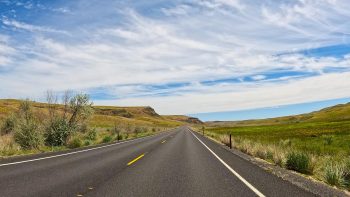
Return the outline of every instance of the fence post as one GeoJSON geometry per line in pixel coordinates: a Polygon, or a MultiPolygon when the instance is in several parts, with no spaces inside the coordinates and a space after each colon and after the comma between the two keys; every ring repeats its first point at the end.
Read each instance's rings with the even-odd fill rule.
{"type": "Polygon", "coordinates": [[[230,149],[232,149],[232,138],[231,134],[229,135],[230,141],[229,139],[230,145],[230,149]]]}
{"type": "Polygon", "coordinates": [[[202,127],[203,137],[205,134],[204,133],[205,127],[204,126],[202,127]]]}

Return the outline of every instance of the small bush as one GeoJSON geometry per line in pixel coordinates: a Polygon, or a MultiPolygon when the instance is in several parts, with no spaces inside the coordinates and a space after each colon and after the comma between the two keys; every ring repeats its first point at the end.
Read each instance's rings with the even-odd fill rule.
{"type": "Polygon", "coordinates": [[[45,138],[45,144],[49,146],[59,146],[66,145],[67,139],[71,133],[69,124],[65,119],[61,118],[56,118],[52,120],[47,127],[46,127],[44,136],[45,138]]]}
{"type": "Polygon", "coordinates": [[[152,132],[156,132],[156,128],[152,128],[152,132]]]}
{"type": "Polygon", "coordinates": [[[309,155],[306,154],[301,152],[291,152],[287,154],[286,163],[286,165],[287,169],[294,170],[298,172],[306,174],[310,174],[310,159],[309,155]]]}
{"type": "Polygon", "coordinates": [[[67,147],[72,149],[74,148],[78,148],[82,146],[82,142],[81,139],[80,139],[77,137],[74,138],[69,141],[67,146],[69,146],[67,147]]]}
{"type": "Polygon", "coordinates": [[[25,122],[20,124],[18,130],[17,128],[14,134],[14,136],[15,142],[19,144],[23,149],[31,149],[33,148],[38,149],[42,142],[42,136],[40,132],[37,123],[33,120],[29,120],[31,121],[25,122]]]}
{"type": "Polygon", "coordinates": [[[86,135],[86,139],[93,141],[96,140],[97,136],[97,133],[95,128],[90,130],[89,131],[86,135]]]}
{"type": "Polygon", "coordinates": [[[111,136],[105,136],[102,141],[103,143],[107,143],[112,141],[113,140],[111,136]]]}
{"type": "Polygon", "coordinates": [[[89,140],[85,140],[84,142],[84,146],[88,146],[92,144],[93,143],[89,140]]]}
{"type": "Polygon", "coordinates": [[[4,122],[1,128],[0,133],[1,135],[10,134],[8,133],[13,133],[15,130],[15,128],[17,120],[15,116],[13,115],[11,115],[7,117],[4,122]]]}
{"type": "Polygon", "coordinates": [[[42,135],[40,131],[39,132],[39,127],[34,117],[32,110],[32,102],[27,99],[28,100],[21,101],[18,113],[20,118],[19,117],[18,123],[19,121],[19,126],[15,129],[14,136],[14,141],[20,145],[22,149],[31,149],[33,148],[38,149],[42,142],[42,135]]]}
{"type": "Polygon", "coordinates": [[[324,174],[324,178],[327,183],[331,185],[339,186],[343,186],[345,182],[344,178],[345,174],[343,166],[342,166],[338,164],[332,163],[328,163],[330,164],[326,165],[324,174]]]}

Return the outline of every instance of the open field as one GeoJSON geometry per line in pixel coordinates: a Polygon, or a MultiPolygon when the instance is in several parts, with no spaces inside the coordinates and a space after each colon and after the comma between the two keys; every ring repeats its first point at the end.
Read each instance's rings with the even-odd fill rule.
{"type": "Polygon", "coordinates": [[[229,141],[229,134],[232,135],[234,147],[248,154],[258,157],[286,168],[310,175],[317,179],[342,188],[350,189],[350,104],[346,104],[324,109],[320,111],[307,114],[277,118],[262,120],[255,120],[231,122],[210,122],[206,123],[205,134],[228,145],[229,141]],[[303,163],[303,167],[300,163],[303,163]]]}
{"type": "MultiPolygon", "coordinates": [[[[86,126],[78,128],[84,131],[74,131],[68,138],[67,144],[63,145],[48,146],[41,142],[39,147],[26,149],[21,147],[14,139],[14,132],[6,133],[2,132],[0,136],[0,158],[16,155],[28,154],[62,150],[98,144],[113,141],[140,137],[155,134],[171,128],[187,124],[193,124],[195,120],[200,123],[200,120],[185,116],[162,116],[158,114],[150,107],[125,107],[103,106],[92,106],[94,113],[86,122],[86,126]]],[[[31,110],[36,120],[40,126],[37,129],[37,133],[45,134],[45,127],[47,127],[49,114],[49,105],[45,103],[31,102],[31,110]]],[[[12,116],[17,116],[21,102],[19,100],[9,99],[0,100],[0,128],[1,130],[6,119],[12,116]]],[[[64,110],[64,105],[55,104],[54,107],[57,114],[62,114],[64,110]]]]}

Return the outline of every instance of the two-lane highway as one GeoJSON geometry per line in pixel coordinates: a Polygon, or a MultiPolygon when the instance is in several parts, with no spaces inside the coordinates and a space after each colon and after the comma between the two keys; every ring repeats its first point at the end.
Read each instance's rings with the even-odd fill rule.
{"type": "Polygon", "coordinates": [[[219,145],[190,130],[186,126],[154,136],[80,151],[62,154],[58,153],[45,158],[29,158],[23,161],[17,161],[10,163],[3,162],[0,166],[0,197],[31,196],[167,196],[313,196],[313,195],[267,172],[224,149],[219,145]]]}

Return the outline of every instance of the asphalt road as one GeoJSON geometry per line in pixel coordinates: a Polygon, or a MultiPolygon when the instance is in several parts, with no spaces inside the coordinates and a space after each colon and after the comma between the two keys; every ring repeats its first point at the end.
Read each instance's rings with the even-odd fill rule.
{"type": "Polygon", "coordinates": [[[181,127],[158,135],[130,141],[98,147],[91,150],[87,149],[65,153],[58,153],[42,156],[34,156],[0,162],[0,197],[31,196],[35,197],[68,196],[160,196],[246,196],[313,196],[313,195],[271,174],[226,150],[222,146],[211,141],[197,133],[192,132],[186,127],[181,127]]]}

